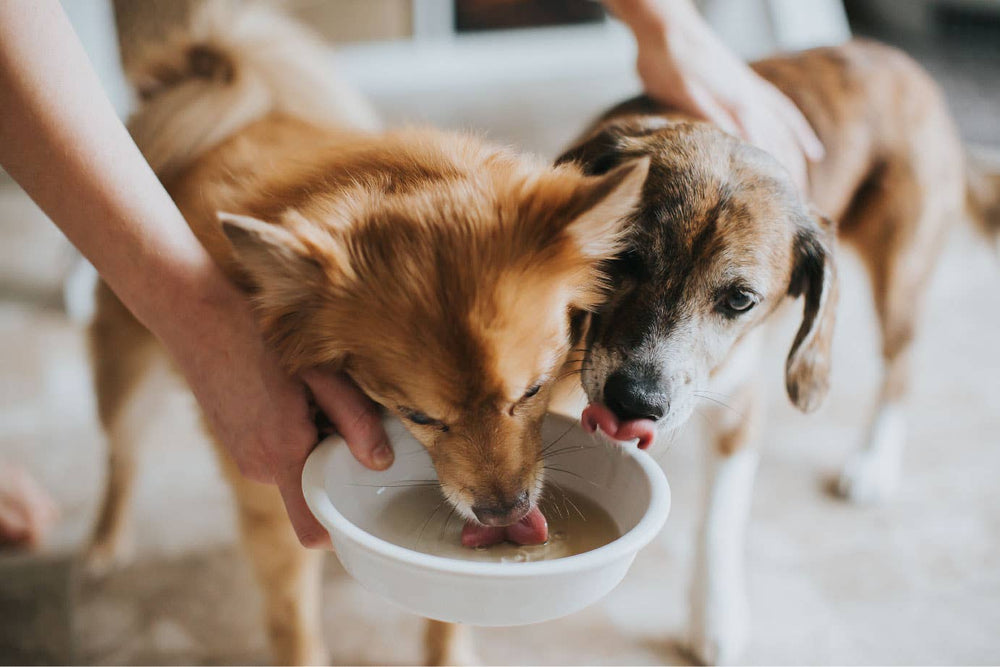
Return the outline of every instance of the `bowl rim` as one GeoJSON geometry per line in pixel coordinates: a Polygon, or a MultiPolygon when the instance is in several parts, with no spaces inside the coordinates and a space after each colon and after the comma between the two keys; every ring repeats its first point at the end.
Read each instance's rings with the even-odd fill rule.
{"type": "MultiPolygon", "coordinates": [[[[335,531],[356,545],[387,559],[435,572],[494,578],[512,579],[569,573],[599,569],[626,556],[633,556],[650,543],[661,530],[669,514],[671,503],[671,491],[664,472],[651,456],[634,445],[615,443],[599,438],[605,447],[618,447],[637,464],[649,483],[650,503],[636,525],[612,542],[587,552],[557,559],[519,563],[505,563],[468,561],[423,553],[372,535],[349,520],[336,508],[325,489],[325,470],[337,447],[347,445],[341,437],[333,435],[320,442],[308,457],[303,470],[302,487],[308,508],[329,532],[335,531]]],[[[570,421],[579,429],[578,422],[550,412],[545,419],[555,418],[570,421]]]]}

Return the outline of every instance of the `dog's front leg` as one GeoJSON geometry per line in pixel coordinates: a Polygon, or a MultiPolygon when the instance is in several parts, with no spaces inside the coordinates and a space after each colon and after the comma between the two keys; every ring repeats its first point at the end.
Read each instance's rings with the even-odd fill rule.
{"type": "Polygon", "coordinates": [[[467,626],[433,620],[428,620],[425,635],[425,664],[431,666],[447,666],[474,665],[481,662],[476,654],[472,641],[470,630],[467,626]]]}
{"type": "Polygon", "coordinates": [[[263,594],[263,610],[274,663],[280,665],[328,665],[329,657],[323,638],[321,622],[321,569],[323,552],[302,547],[294,532],[276,487],[255,482],[243,477],[227,454],[216,444],[220,464],[233,490],[243,545],[253,567],[263,594]]]}
{"type": "Polygon", "coordinates": [[[744,574],[744,539],[758,459],[755,439],[759,408],[753,392],[744,392],[743,398],[728,408],[721,408],[711,421],[719,425],[708,447],[704,511],[698,536],[691,593],[689,647],[699,661],[707,665],[730,664],[739,659],[748,639],[749,627],[749,613],[744,574]]]}

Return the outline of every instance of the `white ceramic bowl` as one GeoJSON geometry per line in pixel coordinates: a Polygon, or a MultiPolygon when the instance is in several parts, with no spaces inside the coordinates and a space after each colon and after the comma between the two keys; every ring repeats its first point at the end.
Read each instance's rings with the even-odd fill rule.
{"type": "Polygon", "coordinates": [[[339,437],[326,438],[309,456],[303,476],[304,496],[312,512],[330,533],[335,551],[346,570],[364,587],[423,617],[482,626],[506,626],[533,623],[557,618],[579,610],[602,598],[622,580],[638,551],[647,545],[662,528],[670,509],[670,490],[662,470],[649,455],[633,446],[614,445],[595,438],[564,417],[549,414],[543,426],[543,442],[561,438],[559,447],[580,444],[582,449],[559,458],[559,466],[576,474],[559,475],[559,485],[593,499],[611,515],[623,535],[607,545],[581,554],[552,560],[529,562],[481,562],[428,555],[371,535],[374,520],[395,494],[407,491],[406,480],[436,478],[428,455],[397,419],[388,418],[385,423],[397,455],[390,470],[379,473],[362,468],[339,437]]]}

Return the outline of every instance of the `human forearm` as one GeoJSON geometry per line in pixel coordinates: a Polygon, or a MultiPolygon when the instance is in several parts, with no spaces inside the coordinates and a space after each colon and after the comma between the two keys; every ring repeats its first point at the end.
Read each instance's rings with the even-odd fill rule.
{"type": "Polygon", "coordinates": [[[692,24],[703,22],[691,0],[603,0],[605,4],[617,18],[627,25],[635,36],[639,49],[650,48],[660,45],[667,39],[671,32],[692,24]]]}
{"type": "Polygon", "coordinates": [[[230,289],[135,146],[103,92],[85,54],[57,1],[26,2],[0,1],[0,162],[90,261],[136,315],[157,333],[169,335],[169,323],[161,314],[179,312],[171,307],[181,300],[213,298],[211,293],[230,289]]]}
{"type": "MultiPolygon", "coordinates": [[[[329,544],[326,532],[309,512],[302,495],[300,473],[317,437],[302,379],[289,377],[275,352],[267,348],[256,327],[248,299],[230,283],[203,248],[117,118],[59,4],[54,0],[0,0],[0,162],[93,264],[130,310],[163,342],[189,383],[217,440],[225,447],[240,470],[256,481],[277,483],[300,541],[310,546],[329,544]]],[[[303,379],[362,464],[381,470],[392,463],[392,454],[376,408],[346,376],[310,370],[303,379]]]]}

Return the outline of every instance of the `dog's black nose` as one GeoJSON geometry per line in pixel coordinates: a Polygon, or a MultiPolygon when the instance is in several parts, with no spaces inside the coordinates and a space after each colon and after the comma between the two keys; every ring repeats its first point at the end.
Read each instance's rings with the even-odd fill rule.
{"type": "Polygon", "coordinates": [[[472,510],[478,520],[483,524],[489,526],[504,526],[513,524],[522,519],[529,509],[529,495],[527,491],[522,491],[513,497],[504,499],[497,499],[488,504],[478,504],[473,506],[472,510]]]}
{"type": "Polygon", "coordinates": [[[657,420],[663,417],[669,409],[669,401],[666,395],[660,390],[657,378],[651,373],[636,375],[619,371],[613,374],[607,379],[604,389],[604,400],[608,408],[622,421],[641,419],[657,420]]]}

